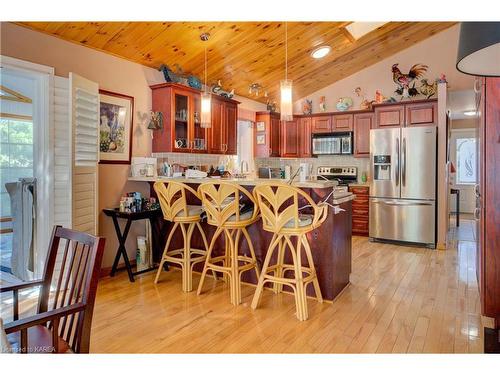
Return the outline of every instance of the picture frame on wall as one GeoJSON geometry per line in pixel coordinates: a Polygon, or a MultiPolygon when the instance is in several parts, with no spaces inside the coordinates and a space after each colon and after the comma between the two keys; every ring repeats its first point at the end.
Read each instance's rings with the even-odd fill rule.
{"type": "Polygon", "coordinates": [[[265,122],[261,121],[257,122],[256,123],[256,131],[261,132],[261,131],[265,131],[265,122]]]}
{"type": "Polygon", "coordinates": [[[99,162],[102,164],[131,164],[133,125],[134,103],[134,97],[105,90],[99,89],[100,102],[99,121],[99,162]]]}
{"type": "Polygon", "coordinates": [[[259,145],[264,145],[266,142],[265,135],[257,135],[256,142],[259,145]]]}

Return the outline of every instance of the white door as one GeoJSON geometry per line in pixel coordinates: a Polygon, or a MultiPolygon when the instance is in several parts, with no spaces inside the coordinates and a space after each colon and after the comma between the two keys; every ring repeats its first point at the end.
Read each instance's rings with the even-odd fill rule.
{"type": "Polygon", "coordinates": [[[72,189],[71,210],[72,216],[71,225],[73,229],[97,235],[98,231],[98,188],[99,116],[99,101],[98,84],[70,72],[69,78],[71,113],[72,146],[72,189]]]}
{"type": "Polygon", "coordinates": [[[238,163],[237,167],[240,171],[242,161],[248,163],[248,172],[253,172],[254,167],[253,158],[253,126],[252,121],[238,120],[237,124],[238,128],[238,133],[237,152],[238,158],[237,163],[238,163]]]}
{"type": "MultiPolygon", "coordinates": [[[[456,172],[451,174],[450,181],[451,187],[460,191],[460,213],[473,213],[475,208],[475,203],[474,186],[477,181],[476,138],[475,129],[452,129],[450,140],[450,159],[455,168],[456,172]]],[[[456,212],[456,195],[450,195],[449,208],[451,212],[456,212]]]]}

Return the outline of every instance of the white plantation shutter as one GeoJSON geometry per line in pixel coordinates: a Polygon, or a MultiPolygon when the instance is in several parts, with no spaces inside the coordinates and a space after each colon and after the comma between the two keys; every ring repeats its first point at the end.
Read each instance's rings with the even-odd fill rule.
{"type": "Polygon", "coordinates": [[[96,235],[98,230],[98,168],[99,124],[99,103],[98,84],[70,72],[69,78],[70,84],[71,122],[72,142],[72,228],[81,231],[96,235]]]}
{"type": "Polygon", "coordinates": [[[69,96],[69,79],[56,76],[54,78],[54,224],[70,228],[71,226],[71,163],[71,134],[69,96]]]}

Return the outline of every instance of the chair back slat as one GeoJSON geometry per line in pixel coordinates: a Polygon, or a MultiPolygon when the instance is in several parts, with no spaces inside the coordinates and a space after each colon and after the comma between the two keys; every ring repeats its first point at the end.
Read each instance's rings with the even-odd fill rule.
{"type": "Polygon", "coordinates": [[[202,201],[203,207],[207,215],[207,222],[212,225],[219,226],[225,225],[230,218],[234,216],[236,221],[240,221],[241,212],[240,201],[240,197],[246,197],[253,207],[253,214],[250,220],[253,220],[258,214],[258,207],[255,198],[247,190],[236,184],[230,182],[220,181],[201,183],[198,188],[198,192],[202,201]]]}
{"type": "Polygon", "coordinates": [[[174,181],[162,182],[158,181],[153,186],[158,198],[163,215],[165,220],[172,221],[177,216],[182,216],[187,217],[189,213],[186,195],[186,190],[192,192],[198,198],[198,194],[192,188],[182,183],[174,181]]]}
{"type": "Polygon", "coordinates": [[[254,192],[261,212],[261,216],[264,230],[275,233],[280,233],[285,225],[288,231],[292,231],[300,229],[298,228],[307,229],[300,226],[300,215],[299,198],[302,198],[313,211],[313,218],[310,226],[315,228],[320,222],[324,209],[319,207],[311,198],[307,193],[300,189],[283,183],[266,183],[255,187],[254,192]]]}
{"type": "Polygon", "coordinates": [[[51,243],[45,266],[43,283],[39,301],[38,312],[46,312],[51,298],[50,306],[54,309],[70,306],[80,302],[85,303],[85,310],[62,318],[58,326],[58,336],[65,340],[74,352],[88,352],[90,331],[92,315],[105,240],[88,234],[56,226],[53,231],[51,243]],[[55,270],[56,260],[61,260],[59,269],[55,270]]]}

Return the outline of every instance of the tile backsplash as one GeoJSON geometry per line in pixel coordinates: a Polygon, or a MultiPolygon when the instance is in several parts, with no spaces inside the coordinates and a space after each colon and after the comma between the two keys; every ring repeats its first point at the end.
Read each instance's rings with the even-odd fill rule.
{"type": "MultiPolygon", "coordinates": [[[[302,162],[306,162],[313,165],[313,174],[315,174],[318,167],[323,166],[354,166],[358,168],[358,181],[361,177],[361,175],[364,171],[369,177],[369,158],[355,158],[351,156],[326,155],[313,158],[254,158],[254,169],[250,165],[250,169],[257,171],[259,167],[263,167],[284,168],[285,165],[291,165],[293,174],[302,162]]],[[[222,165],[229,166],[230,170],[239,169],[238,158],[236,155],[223,155],[203,154],[181,153],[152,153],[152,157],[158,158],[158,168],[165,162],[172,164],[180,164],[186,166],[205,166],[210,167],[212,164],[214,167],[222,165]]]]}
{"type": "Polygon", "coordinates": [[[237,156],[233,155],[222,155],[204,154],[182,153],[152,153],[152,157],[157,158],[159,169],[163,162],[167,162],[170,164],[179,164],[185,166],[199,166],[197,167],[205,166],[209,167],[213,165],[215,167],[222,165],[228,165],[230,169],[237,168],[237,156]]]}
{"type": "Polygon", "coordinates": [[[255,165],[256,171],[260,167],[284,168],[285,165],[291,165],[293,174],[302,162],[313,164],[313,174],[315,174],[319,166],[334,166],[343,167],[352,166],[358,168],[358,180],[360,180],[362,172],[365,172],[368,178],[369,174],[369,158],[356,158],[352,156],[325,155],[314,158],[299,158],[295,159],[287,158],[259,158],[255,159],[255,165]]]}

